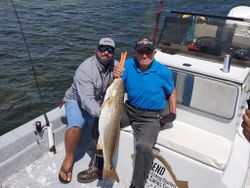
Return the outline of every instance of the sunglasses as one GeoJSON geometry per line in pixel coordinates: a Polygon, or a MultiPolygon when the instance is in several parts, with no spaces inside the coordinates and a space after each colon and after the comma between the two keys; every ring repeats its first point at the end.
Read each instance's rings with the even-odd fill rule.
{"type": "Polygon", "coordinates": [[[139,54],[143,54],[150,55],[153,53],[153,50],[146,48],[147,49],[142,49],[135,51],[139,54]]]}
{"type": "Polygon", "coordinates": [[[99,46],[98,49],[101,53],[103,53],[107,51],[109,52],[107,53],[113,54],[115,50],[113,47],[103,46],[99,46]]]}

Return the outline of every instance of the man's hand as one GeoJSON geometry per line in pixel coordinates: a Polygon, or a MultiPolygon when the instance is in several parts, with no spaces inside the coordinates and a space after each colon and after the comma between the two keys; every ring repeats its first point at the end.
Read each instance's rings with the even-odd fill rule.
{"type": "Polygon", "coordinates": [[[124,70],[123,66],[122,68],[119,64],[115,66],[113,72],[114,79],[115,78],[120,78],[124,70]]]}
{"type": "Polygon", "coordinates": [[[166,123],[174,121],[176,118],[176,114],[174,113],[168,113],[170,114],[165,114],[160,116],[160,124],[163,125],[166,123]]]}

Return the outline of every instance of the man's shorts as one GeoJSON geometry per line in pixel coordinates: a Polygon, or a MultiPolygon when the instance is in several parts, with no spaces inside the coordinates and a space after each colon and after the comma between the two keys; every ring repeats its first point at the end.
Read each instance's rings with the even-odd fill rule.
{"type": "Polygon", "coordinates": [[[65,108],[67,119],[67,129],[72,127],[76,127],[83,128],[86,122],[91,121],[93,121],[93,119],[86,111],[81,108],[80,103],[76,102],[65,102],[65,108]]]}

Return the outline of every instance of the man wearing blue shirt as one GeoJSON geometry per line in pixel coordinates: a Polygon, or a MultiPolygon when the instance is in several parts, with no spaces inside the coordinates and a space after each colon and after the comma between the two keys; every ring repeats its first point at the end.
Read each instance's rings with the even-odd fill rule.
{"type": "Polygon", "coordinates": [[[132,126],[134,135],[137,142],[136,145],[136,154],[134,170],[131,185],[130,187],[143,188],[148,174],[149,174],[154,157],[152,151],[153,147],[156,142],[158,134],[159,133],[161,124],[167,121],[173,121],[176,116],[176,91],[174,87],[174,83],[171,71],[165,66],[154,60],[154,47],[152,42],[149,39],[145,38],[138,41],[135,46],[136,54],[135,58],[128,59],[125,63],[124,72],[121,67],[116,66],[114,69],[114,77],[118,77],[122,74],[122,78],[124,81],[125,90],[127,93],[128,98],[124,106],[123,115],[121,121],[121,128],[130,125],[132,126]],[[168,99],[169,109],[170,113],[162,117],[162,113],[166,107],[166,99],[168,99]]]}
{"type": "Polygon", "coordinates": [[[151,60],[153,53],[151,49],[142,49],[137,51],[137,58],[132,58],[127,60],[125,66],[125,70],[122,76],[125,83],[125,89],[128,95],[128,103],[135,107],[140,109],[151,110],[155,111],[165,109],[166,107],[165,98],[165,94],[171,94],[174,88],[174,84],[171,71],[165,66],[154,60],[153,59],[151,63],[148,68],[142,69],[139,64],[147,64],[147,61],[151,60]],[[138,61],[139,58],[141,62],[138,61]]]}

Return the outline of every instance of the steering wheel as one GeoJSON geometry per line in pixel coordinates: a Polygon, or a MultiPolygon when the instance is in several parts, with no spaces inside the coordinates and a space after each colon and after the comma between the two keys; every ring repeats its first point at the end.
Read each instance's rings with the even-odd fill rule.
{"type": "Polygon", "coordinates": [[[216,55],[221,55],[221,46],[222,46],[221,42],[217,39],[213,37],[207,36],[203,36],[198,38],[197,39],[193,46],[196,48],[198,48],[200,52],[207,54],[216,55]]]}

